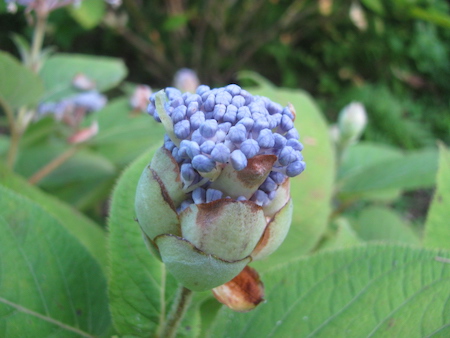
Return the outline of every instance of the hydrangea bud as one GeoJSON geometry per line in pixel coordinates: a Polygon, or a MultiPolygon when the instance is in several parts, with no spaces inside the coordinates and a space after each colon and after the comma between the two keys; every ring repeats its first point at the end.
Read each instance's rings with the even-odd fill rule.
{"type": "Polygon", "coordinates": [[[299,174],[306,168],[301,151],[304,147],[298,140],[298,133],[294,128],[295,113],[292,106],[284,108],[264,97],[253,96],[235,84],[213,89],[203,85],[198,87],[195,94],[182,93],[172,87],[151,95],[148,111],[167,130],[163,146],[157,150],[151,162],[144,170],[138,184],[135,203],[137,219],[149,249],[166,264],[168,271],[186,288],[196,291],[212,289],[218,299],[238,311],[246,311],[256,306],[262,299],[262,285],[256,272],[245,267],[252,261],[265,258],[277,249],[286,236],[291,222],[293,206],[289,190],[289,178],[299,174]],[[237,295],[244,282],[254,285],[255,293],[251,298],[237,295]],[[190,115],[189,106],[196,102],[196,112],[190,115]],[[187,113],[180,115],[177,108],[187,113]]]}
{"type": "Polygon", "coordinates": [[[339,132],[339,138],[341,142],[353,142],[359,139],[364,130],[367,123],[367,115],[365,110],[364,105],[358,102],[353,102],[348,105],[342,109],[342,110],[339,114],[338,122],[339,132]]]}

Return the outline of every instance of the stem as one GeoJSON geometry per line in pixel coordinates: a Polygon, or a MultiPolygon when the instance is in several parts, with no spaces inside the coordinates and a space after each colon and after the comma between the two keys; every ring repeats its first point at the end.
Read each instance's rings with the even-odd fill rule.
{"type": "Polygon", "coordinates": [[[77,152],[78,148],[78,147],[75,146],[70,148],[61,154],[43,167],[37,172],[30,177],[28,181],[32,184],[36,184],[37,183],[47,176],[52,172],[59,167],[77,152]]]}
{"type": "Polygon", "coordinates": [[[40,64],[40,55],[44,39],[47,20],[48,14],[46,13],[40,13],[38,11],[36,15],[37,19],[36,26],[35,26],[33,38],[31,51],[30,56],[30,67],[36,74],[39,70],[40,64]]]}
{"type": "Polygon", "coordinates": [[[162,331],[160,337],[167,338],[171,338],[175,337],[177,330],[182,319],[190,303],[193,293],[192,291],[180,285],[174,302],[171,310],[168,316],[162,331]]]}

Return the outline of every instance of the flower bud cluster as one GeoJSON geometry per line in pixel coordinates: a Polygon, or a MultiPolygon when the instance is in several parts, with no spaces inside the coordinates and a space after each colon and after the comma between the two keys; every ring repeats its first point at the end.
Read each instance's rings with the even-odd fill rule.
{"type": "MultiPolygon", "coordinates": [[[[188,93],[183,94],[177,89],[169,87],[165,89],[167,100],[164,105],[164,109],[173,127],[173,135],[165,135],[164,147],[171,152],[180,167],[181,176],[186,192],[191,192],[190,197],[180,205],[180,211],[192,203],[205,203],[226,197],[221,191],[209,186],[214,179],[214,173],[229,165],[238,172],[247,167],[248,160],[258,155],[275,155],[277,159],[268,177],[249,199],[262,206],[269,204],[274,198],[279,185],[283,183],[286,177],[293,177],[300,174],[305,168],[302,153],[303,146],[299,141],[299,135],[294,126],[295,113],[291,106],[283,107],[265,97],[252,95],[237,85],[233,84],[222,88],[211,89],[205,85],[199,86],[194,94],[188,93]]],[[[150,98],[148,112],[156,121],[161,122],[161,118],[156,109],[155,93],[150,98]]],[[[238,200],[247,199],[241,195],[238,200]]]]}

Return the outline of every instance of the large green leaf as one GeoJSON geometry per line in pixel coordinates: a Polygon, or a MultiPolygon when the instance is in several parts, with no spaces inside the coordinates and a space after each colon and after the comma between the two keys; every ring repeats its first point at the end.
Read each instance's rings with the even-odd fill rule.
{"type": "Polygon", "coordinates": [[[437,176],[437,186],[435,194],[427,216],[425,230],[424,245],[429,247],[450,249],[450,152],[442,143],[440,146],[439,168],[437,176]]]}
{"type": "Polygon", "coordinates": [[[261,270],[272,265],[303,254],[311,250],[317,243],[326,228],[331,207],[331,200],[333,192],[333,186],[335,171],[335,160],[326,122],[311,97],[303,91],[275,88],[263,79],[259,78],[257,80],[261,87],[248,89],[252,94],[267,96],[272,100],[283,105],[290,103],[294,105],[296,112],[295,126],[299,130],[304,148],[303,153],[307,166],[306,170],[298,177],[291,179],[291,193],[294,205],[293,221],[288,236],[279,249],[266,260],[256,264],[261,270]]]}
{"type": "Polygon", "coordinates": [[[325,249],[329,250],[334,249],[339,249],[353,246],[363,243],[356,233],[352,228],[349,221],[345,217],[340,217],[332,221],[329,231],[324,235],[323,241],[320,245],[320,251],[325,249]]]}
{"type": "Polygon", "coordinates": [[[124,97],[113,101],[92,118],[97,120],[99,125],[99,133],[92,141],[92,146],[101,154],[119,167],[123,167],[131,162],[141,154],[151,145],[161,145],[163,142],[164,129],[162,125],[153,120],[153,118],[146,114],[132,112],[128,102],[124,97]]]}
{"type": "Polygon", "coordinates": [[[347,177],[341,181],[340,193],[342,197],[357,196],[363,195],[368,192],[377,192],[385,190],[393,190],[397,189],[408,190],[420,188],[427,188],[433,186],[437,169],[437,151],[434,149],[423,150],[405,153],[401,158],[391,158],[366,167],[365,169],[347,177]]]}
{"type": "MultiPolygon", "coordinates": [[[[76,153],[60,166],[39,182],[39,186],[55,195],[80,208],[87,206],[85,200],[91,198],[93,194],[99,191],[104,192],[97,197],[91,200],[91,202],[103,198],[108,193],[107,189],[111,188],[111,183],[117,173],[117,169],[110,161],[99,154],[87,149],[80,149],[76,153]]],[[[50,142],[44,142],[35,146],[22,148],[15,168],[18,173],[26,177],[30,177],[63,153],[68,150],[69,146],[54,140],[50,142]]]]}
{"type": "Polygon", "coordinates": [[[378,245],[372,245],[338,251],[327,251],[309,258],[295,261],[276,268],[262,276],[266,286],[266,302],[253,311],[245,314],[236,313],[224,308],[220,311],[217,319],[210,331],[209,337],[281,337],[413,337],[428,337],[433,336],[446,337],[450,336],[450,264],[444,260],[450,258],[450,253],[396,246],[378,245]]]}
{"type": "Polygon", "coordinates": [[[63,225],[69,233],[77,238],[100,264],[105,270],[107,265],[106,238],[104,231],[95,223],[85,216],[59,200],[30,184],[20,176],[13,173],[0,164],[0,185],[8,188],[38,203],[49,213],[63,225]]]}
{"type": "Polygon", "coordinates": [[[71,6],[68,8],[72,16],[83,28],[87,29],[91,29],[98,25],[102,20],[105,13],[106,4],[104,0],[92,0],[88,1],[84,1],[78,6],[71,6]]]}
{"type": "Polygon", "coordinates": [[[392,209],[386,207],[376,206],[372,206],[362,210],[352,222],[353,228],[361,239],[368,241],[385,241],[405,243],[416,245],[420,245],[420,240],[417,234],[413,230],[408,222],[392,209]]]}
{"type": "Polygon", "coordinates": [[[78,337],[82,335],[100,335],[110,328],[110,322],[106,291],[106,281],[98,264],[80,243],[64,229],[60,223],[37,204],[4,187],[0,187],[0,264],[1,268],[0,289],[0,336],[7,337],[78,337]]]}
{"type": "Polygon", "coordinates": [[[20,64],[17,60],[7,53],[0,51],[0,104],[7,105],[11,110],[23,106],[30,106],[37,104],[44,92],[43,84],[39,77],[26,67],[20,64]]]}
{"type": "Polygon", "coordinates": [[[96,83],[96,89],[100,91],[105,91],[115,86],[126,76],[127,72],[125,65],[121,60],[113,58],[71,54],[56,54],[48,59],[44,64],[40,74],[45,86],[45,101],[55,101],[68,96],[78,93],[78,91],[73,87],[72,82],[75,75],[80,74],[84,74],[96,83]]]}
{"type": "MultiPolygon", "coordinates": [[[[111,311],[114,325],[120,334],[144,337],[153,336],[161,326],[169,309],[175,293],[177,283],[171,275],[167,274],[164,266],[160,261],[150,254],[144,243],[139,225],[135,221],[134,201],[137,183],[143,170],[149,162],[155,150],[146,153],[138,159],[123,173],[113,193],[109,222],[110,238],[109,236],[110,259],[109,294],[111,311]]],[[[200,319],[198,315],[197,303],[193,303],[186,319],[182,324],[179,335],[184,336],[195,336],[198,329],[200,319]]]]}

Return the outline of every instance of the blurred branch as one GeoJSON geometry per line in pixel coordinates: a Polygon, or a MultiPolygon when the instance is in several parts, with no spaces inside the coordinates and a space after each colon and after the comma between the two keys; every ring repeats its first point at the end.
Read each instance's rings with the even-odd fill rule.
{"type": "Polygon", "coordinates": [[[62,153],[57,157],[43,167],[29,178],[29,183],[36,184],[55,170],[63,164],[75,154],[79,150],[79,146],[73,146],[62,153]]]}

